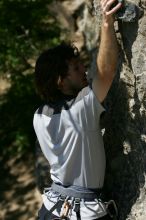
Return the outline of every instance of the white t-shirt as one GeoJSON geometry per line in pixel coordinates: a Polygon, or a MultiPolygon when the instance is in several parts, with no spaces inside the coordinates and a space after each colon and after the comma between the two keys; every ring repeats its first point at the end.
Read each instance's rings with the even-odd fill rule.
{"type": "MultiPolygon", "coordinates": [[[[56,183],[59,183],[67,186],[72,185],[90,188],[102,188],[104,182],[105,168],[105,155],[102,135],[100,127],[100,116],[104,109],[97,99],[90,87],[86,87],[82,89],[76,97],[66,96],[55,105],[45,105],[41,107],[35,112],[34,117],[34,128],[39,142],[42,150],[50,165],[50,171],[52,180],[56,183]]],[[[44,196],[44,202],[45,206],[49,209],[48,204],[44,196]]]]}

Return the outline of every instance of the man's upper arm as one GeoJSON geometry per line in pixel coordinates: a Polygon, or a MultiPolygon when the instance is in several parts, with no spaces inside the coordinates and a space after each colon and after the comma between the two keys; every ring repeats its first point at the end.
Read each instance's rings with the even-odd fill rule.
{"type": "MultiPolygon", "coordinates": [[[[94,93],[100,102],[101,103],[103,102],[106,97],[111,86],[113,81],[114,77],[100,77],[96,74],[95,75],[92,82],[92,88],[94,93]]],[[[108,75],[110,76],[110,74],[108,75]]]]}

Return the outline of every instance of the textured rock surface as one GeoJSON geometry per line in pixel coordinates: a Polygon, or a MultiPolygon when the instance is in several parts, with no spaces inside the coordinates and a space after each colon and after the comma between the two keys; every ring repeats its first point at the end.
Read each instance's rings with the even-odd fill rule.
{"type": "MultiPolygon", "coordinates": [[[[145,33],[146,27],[145,23],[146,19],[145,13],[138,22],[130,23],[126,23],[118,22],[118,27],[121,37],[120,43],[121,47],[121,53],[119,70],[117,76],[105,103],[108,111],[108,120],[105,126],[106,128],[104,137],[105,141],[107,155],[107,172],[105,189],[110,198],[112,195],[119,207],[120,219],[125,220],[123,219],[139,220],[146,219],[146,187],[145,183],[146,159],[146,85],[146,61],[146,49],[145,51],[146,35],[145,33]]],[[[141,2],[135,1],[137,5],[141,2]]]]}
{"type": "MultiPolygon", "coordinates": [[[[146,220],[146,174],[146,169],[146,10],[146,1],[142,0],[131,1],[144,10],[144,14],[138,21],[131,23],[116,22],[115,24],[121,50],[117,74],[107,98],[105,101],[107,112],[104,137],[107,157],[107,171],[105,185],[105,190],[107,197],[115,199],[119,208],[119,220],[146,220]]],[[[99,37],[101,20],[100,7],[97,7],[97,17],[94,15],[93,2],[89,0],[68,0],[64,1],[58,0],[51,6],[52,10],[56,11],[59,21],[62,26],[62,39],[66,39],[66,36],[75,42],[78,47],[82,50],[84,49],[92,58],[92,64],[89,72],[93,73],[95,70],[95,58],[96,44],[98,47],[98,41],[99,37]]],[[[99,0],[95,1],[99,6],[99,0]]]]}
{"type": "MultiPolygon", "coordinates": [[[[146,187],[145,183],[146,159],[146,51],[145,47],[146,41],[146,17],[144,12],[142,18],[133,23],[126,23],[118,22],[118,27],[121,37],[120,43],[121,47],[121,54],[119,70],[117,76],[106,101],[106,105],[108,110],[108,125],[107,123],[104,137],[105,141],[107,155],[107,169],[106,184],[105,188],[109,196],[113,196],[119,207],[120,219],[142,220],[146,219],[146,187]]],[[[132,1],[136,4],[140,6],[140,2],[141,1],[132,1]]],[[[145,4],[142,1],[141,4],[145,4]]]]}

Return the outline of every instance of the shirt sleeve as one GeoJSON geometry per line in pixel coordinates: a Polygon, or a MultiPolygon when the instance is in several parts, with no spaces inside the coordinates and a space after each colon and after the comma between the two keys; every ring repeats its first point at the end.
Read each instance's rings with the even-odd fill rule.
{"type": "Polygon", "coordinates": [[[104,108],[95,95],[91,87],[85,87],[85,88],[81,90],[76,99],[76,101],[74,105],[71,110],[73,115],[75,116],[75,119],[80,125],[83,129],[91,130],[95,130],[99,129],[100,125],[100,118],[101,114],[106,110],[104,108]]]}

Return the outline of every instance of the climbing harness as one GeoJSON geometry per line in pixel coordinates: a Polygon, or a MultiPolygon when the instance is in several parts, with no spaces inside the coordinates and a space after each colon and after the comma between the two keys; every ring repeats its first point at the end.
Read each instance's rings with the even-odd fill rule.
{"type": "Polygon", "coordinates": [[[114,200],[111,200],[105,203],[106,205],[106,209],[109,215],[112,219],[116,219],[118,215],[118,210],[114,200]]]}
{"type": "MultiPolygon", "coordinates": [[[[53,211],[58,208],[59,210],[60,208],[61,212],[60,217],[55,218],[52,220],[58,220],[60,219],[65,220],[69,220],[72,210],[76,213],[76,219],[79,220],[81,219],[80,212],[80,203],[83,198],[85,202],[86,201],[93,201],[93,200],[101,197],[102,189],[89,189],[81,187],[74,186],[70,186],[66,187],[58,184],[53,183],[51,187],[51,188],[46,189],[44,190],[44,194],[49,195],[46,193],[51,190],[58,193],[58,200],[50,210],[46,213],[44,218],[45,220],[49,220],[51,216],[53,211]]],[[[108,202],[104,202],[99,199],[99,201],[105,204],[105,206],[107,213],[111,218],[115,220],[118,213],[116,205],[113,199],[108,202]]]]}

